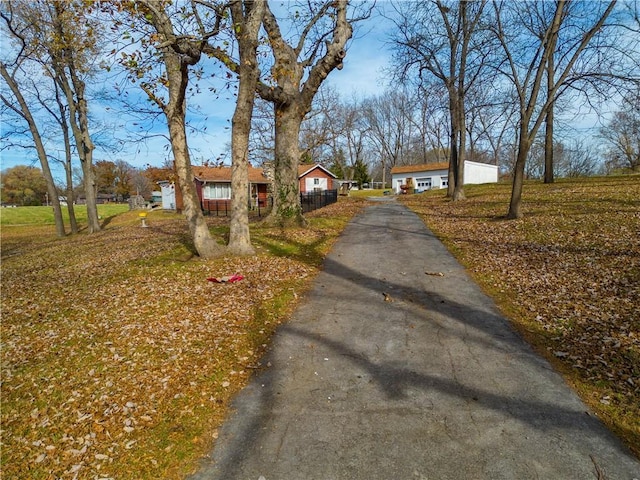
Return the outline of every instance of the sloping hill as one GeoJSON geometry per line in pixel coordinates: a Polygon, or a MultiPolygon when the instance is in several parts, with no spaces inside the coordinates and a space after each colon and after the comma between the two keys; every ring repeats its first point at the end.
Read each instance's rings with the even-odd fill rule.
{"type": "Polygon", "coordinates": [[[561,371],[586,402],[640,455],[640,176],[624,176],[559,181],[554,184],[528,183],[523,194],[525,218],[518,220],[505,220],[511,185],[499,184],[464,187],[468,200],[452,203],[444,197],[444,191],[431,191],[425,194],[402,197],[401,201],[420,214],[426,223],[461,261],[527,339],[561,371]]]}

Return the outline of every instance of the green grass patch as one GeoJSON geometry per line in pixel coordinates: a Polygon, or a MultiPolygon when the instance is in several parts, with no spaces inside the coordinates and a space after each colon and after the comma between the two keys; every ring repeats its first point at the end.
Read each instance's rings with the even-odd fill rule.
{"type": "Polygon", "coordinates": [[[358,190],[349,190],[349,196],[357,198],[376,197],[383,196],[385,191],[393,193],[392,189],[362,189],[358,190]]]}
{"type": "MultiPolygon", "coordinates": [[[[23,206],[14,208],[0,208],[0,225],[4,226],[27,225],[54,225],[55,223],[52,207],[42,206],[23,206]]],[[[127,212],[129,208],[127,204],[106,204],[97,206],[98,214],[102,220],[127,212]]],[[[77,221],[81,224],[86,224],[87,220],[87,213],[86,206],[82,205],[76,205],[74,210],[77,221]]],[[[67,226],[70,218],[66,207],[62,207],[63,218],[67,226]]]]}

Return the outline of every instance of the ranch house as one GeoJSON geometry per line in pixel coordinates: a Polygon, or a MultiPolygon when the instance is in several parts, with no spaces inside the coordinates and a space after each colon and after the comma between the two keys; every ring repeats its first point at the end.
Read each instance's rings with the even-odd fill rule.
{"type": "MultiPolygon", "coordinates": [[[[192,167],[196,189],[203,210],[210,212],[229,211],[231,198],[231,167],[196,167],[192,167]]],[[[263,207],[267,206],[268,186],[271,182],[264,174],[263,169],[249,166],[249,195],[251,207],[263,207]]],[[[180,190],[175,188],[175,202],[177,210],[182,210],[183,206],[182,196],[180,190]]]]}
{"type": "MultiPolygon", "coordinates": [[[[407,187],[412,188],[417,193],[432,189],[448,188],[448,162],[441,163],[436,163],[413,165],[396,166],[391,169],[392,181],[392,187],[395,193],[399,194],[408,191],[407,187]]],[[[466,160],[464,164],[464,173],[463,184],[471,184],[494,183],[498,182],[498,166],[470,161],[466,160]]]]}

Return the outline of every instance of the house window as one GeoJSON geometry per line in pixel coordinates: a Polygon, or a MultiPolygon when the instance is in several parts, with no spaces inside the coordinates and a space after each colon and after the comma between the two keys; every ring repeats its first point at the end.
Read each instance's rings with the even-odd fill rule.
{"type": "Polygon", "coordinates": [[[416,178],[417,188],[420,190],[426,190],[431,189],[432,184],[432,180],[429,176],[424,178],[416,178]]]}
{"type": "Polygon", "coordinates": [[[231,199],[231,187],[229,183],[216,183],[214,184],[208,184],[204,186],[203,191],[203,198],[208,200],[223,199],[231,199]]]}
{"type": "Polygon", "coordinates": [[[312,179],[314,180],[314,185],[318,185],[320,184],[320,180],[321,179],[317,178],[312,179]]]}
{"type": "Polygon", "coordinates": [[[448,187],[448,176],[442,176],[441,179],[441,188],[448,187]]]}

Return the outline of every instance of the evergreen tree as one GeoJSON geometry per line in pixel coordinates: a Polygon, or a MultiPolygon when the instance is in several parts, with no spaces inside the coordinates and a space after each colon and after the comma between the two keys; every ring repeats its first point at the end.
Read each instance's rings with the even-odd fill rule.
{"type": "Polygon", "coordinates": [[[354,166],[354,174],[353,179],[361,185],[365,183],[369,183],[371,179],[368,170],[367,166],[361,159],[357,159],[354,166]]]}

